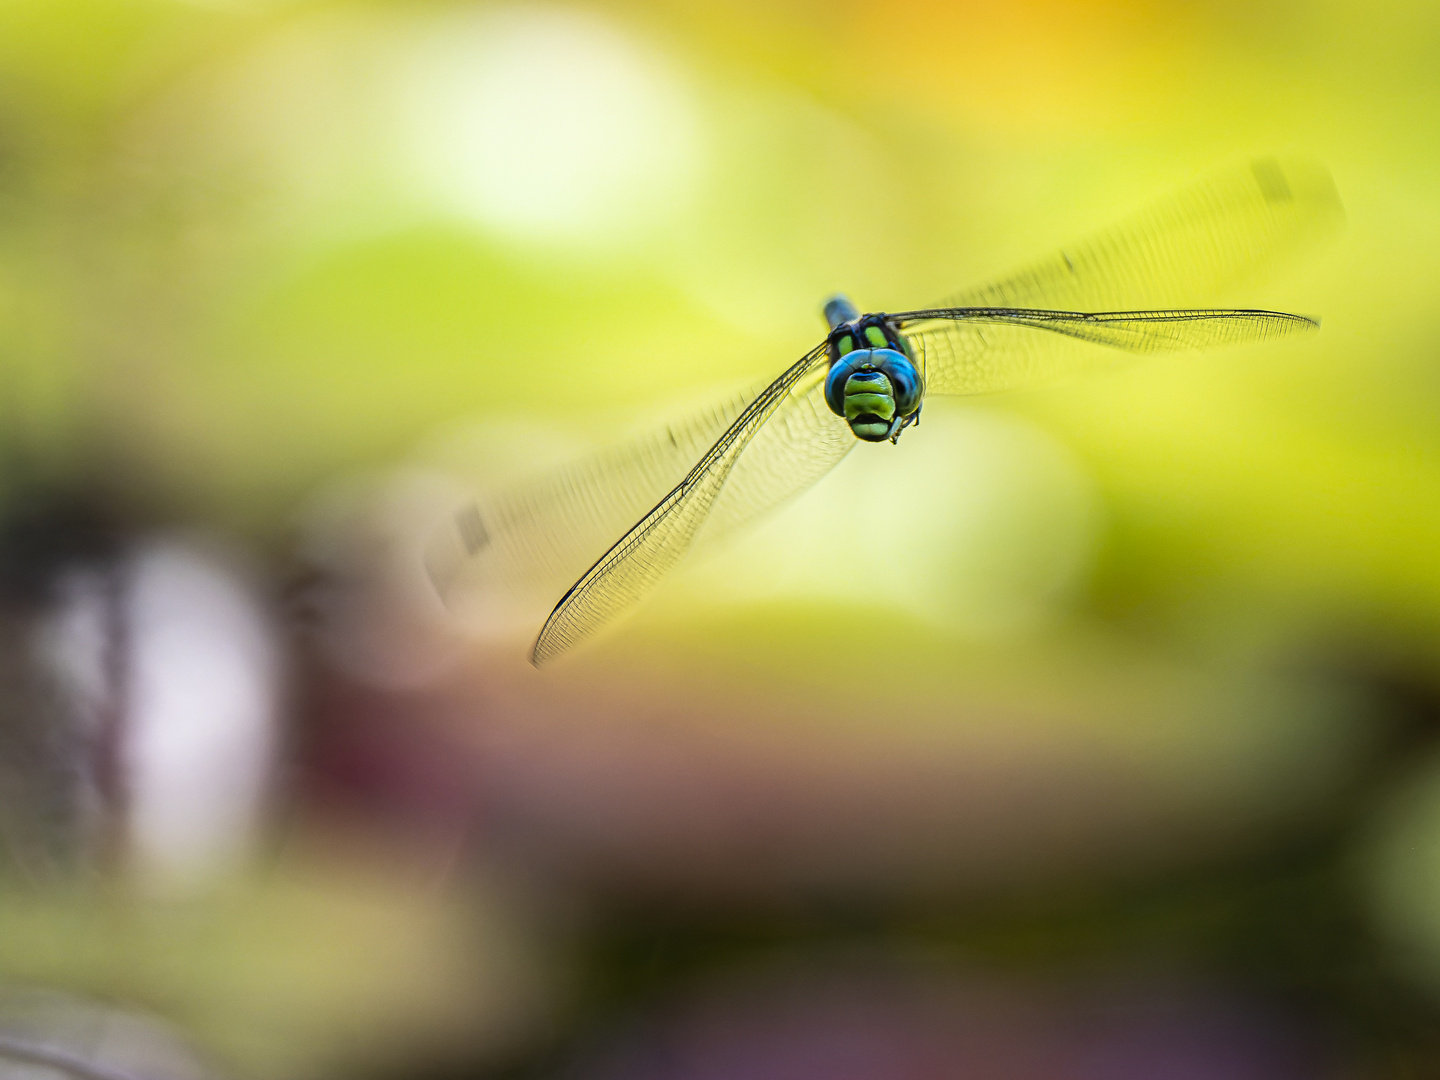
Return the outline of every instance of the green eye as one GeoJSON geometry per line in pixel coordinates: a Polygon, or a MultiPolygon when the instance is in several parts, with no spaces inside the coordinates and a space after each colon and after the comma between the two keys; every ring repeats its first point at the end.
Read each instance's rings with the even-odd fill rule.
{"type": "Polygon", "coordinates": [[[877,326],[870,326],[865,329],[865,335],[871,345],[877,348],[882,348],[887,346],[888,342],[882,329],[877,326]]]}
{"type": "Polygon", "coordinates": [[[855,347],[853,339],[849,334],[839,339],[837,345],[838,355],[843,356],[854,350],[855,347]]]}

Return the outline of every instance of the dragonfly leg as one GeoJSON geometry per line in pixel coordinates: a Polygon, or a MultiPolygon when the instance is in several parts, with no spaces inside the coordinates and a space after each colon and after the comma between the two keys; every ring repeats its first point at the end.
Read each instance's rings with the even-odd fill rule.
{"type": "Polygon", "coordinates": [[[893,444],[897,443],[900,436],[906,428],[912,424],[918,424],[919,416],[918,408],[914,413],[904,416],[896,416],[892,423],[886,436],[893,444]]]}

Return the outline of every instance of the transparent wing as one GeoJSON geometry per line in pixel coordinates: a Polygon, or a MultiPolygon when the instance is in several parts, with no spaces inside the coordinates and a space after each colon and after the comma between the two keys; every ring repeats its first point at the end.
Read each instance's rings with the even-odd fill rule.
{"type": "Polygon", "coordinates": [[[1301,316],[1260,310],[1218,309],[1088,313],[1008,308],[957,308],[901,313],[891,317],[900,326],[924,372],[927,394],[977,394],[1044,384],[1078,372],[1113,365],[1116,353],[1088,345],[1102,345],[1130,353],[1181,351],[1263,341],[1316,328],[1317,322],[1301,316]]]}
{"type": "Polygon", "coordinates": [[[732,474],[739,472],[736,496],[726,500],[731,523],[743,521],[822,476],[849,449],[836,436],[836,426],[845,427],[841,418],[822,416],[823,396],[819,393],[828,364],[823,344],[801,358],[754,399],[685,476],[683,480],[616,542],[565,594],[547,619],[532,649],[531,662],[541,666],[631,606],[669,571],[686,551],[711,512],[732,474]],[[743,471],[737,466],[748,457],[743,471]]]}
{"type": "Polygon", "coordinates": [[[461,503],[428,540],[424,554],[428,573],[444,603],[453,611],[514,610],[516,617],[539,620],[553,604],[555,596],[574,582],[608,545],[686,476],[694,464],[737,419],[760,389],[726,396],[709,407],[627,443],[591,455],[497,491],[481,493],[461,503]]]}
{"type": "Polygon", "coordinates": [[[808,392],[797,387],[766,422],[757,429],[736,462],[696,539],[700,545],[735,531],[812,486],[836,466],[858,442],[845,420],[831,412],[824,398],[824,377],[810,380],[808,392]]]}
{"type": "Polygon", "coordinates": [[[1330,174],[1312,162],[1267,157],[1241,168],[1212,174],[1086,240],[1071,245],[1005,279],[956,294],[937,306],[945,308],[976,307],[1048,308],[1087,311],[1217,305],[1236,298],[1222,294],[1226,287],[1267,267],[1332,231],[1344,217],[1330,174]]]}

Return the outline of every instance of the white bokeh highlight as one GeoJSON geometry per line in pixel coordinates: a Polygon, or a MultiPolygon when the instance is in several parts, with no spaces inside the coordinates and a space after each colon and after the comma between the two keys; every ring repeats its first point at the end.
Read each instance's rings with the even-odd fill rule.
{"type": "Polygon", "coordinates": [[[400,125],[418,185],[451,211],[516,242],[586,243],[623,241],[630,233],[655,228],[685,204],[700,167],[700,126],[686,86],[660,59],[609,23],[588,12],[544,5],[528,5],[438,19],[420,33],[402,75],[400,125]]]}
{"type": "Polygon", "coordinates": [[[123,760],[127,788],[129,847],[139,870],[159,886],[184,887],[201,882],[244,855],[260,814],[274,758],[280,687],[279,656],[266,615],[241,578],[221,559],[179,541],[158,541],[137,553],[129,574],[127,594],[127,683],[123,760]]]}
{"type": "Polygon", "coordinates": [[[688,603],[723,604],[797,598],[899,609],[962,634],[986,638],[1024,632],[1052,620],[1083,583],[1093,563],[1103,519],[1098,488],[1084,466],[1065,446],[1031,421],[998,411],[932,405],[897,444],[858,444],[834,471],[793,503],[781,508],[748,535],[722,541],[683,564],[671,596],[688,603]]]}

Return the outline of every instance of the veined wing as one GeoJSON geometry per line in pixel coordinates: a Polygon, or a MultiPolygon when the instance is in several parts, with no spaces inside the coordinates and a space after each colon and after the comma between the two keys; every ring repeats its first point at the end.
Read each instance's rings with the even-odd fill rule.
{"type": "Polygon", "coordinates": [[[578,578],[601,550],[677,484],[754,399],[757,389],[719,399],[715,404],[622,445],[610,448],[496,491],[480,493],[460,504],[430,538],[425,549],[425,563],[430,577],[446,606],[454,610],[532,607],[530,618],[539,619],[552,604],[555,596],[578,578]]]}
{"type": "Polygon", "coordinates": [[[1072,311],[1102,311],[1218,304],[1235,298],[1221,294],[1226,287],[1331,232],[1344,218],[1340,200],[1327,171],[1312,162],[1266,157],[1238,169],[1215,173],[1179,190],[1129,218],[1001,280],[948,297],[938,308],[980,307],[1054,308],[1072,311]]]}
{"type": "Polygon", "coordinates": [[[798,386],[766,422],[757,429],[736,462],[696,539],[700,544],[738,529],[812,486],[836,466],[858,441],[845,421],[830,410],[825,400],[822,362],[821,377],[810,381],[808,392],[798,386]]]}
{"type": "Polygon", "coordinates": [[[1301,316],[1261,310],[1204,309],[1085,313],[1048,310],[980,307],[924,310],[891,316],[912,347],[925,378],[927,394],[976,394],[1040,385],[1083,370],[1113,365],[1116,354],[1076,343],[1087,342],[1133,353],[1194,350],[1261,341],[1317,328],[1317,322],[1301,316]]]}
{"type": "Polygon", "coordinates": [[[772,423],[780,424],[759,443],[763,452],[745,465],[747,475],[759,483],[755,500],[733,503],[736,515],[741,519],[774,502],[814,481],[849,448],[831,435],[817,446],[806,441],[823,422],[823,432],[833,432],[839,417],[822,417],[823,397],[819,392],[828,364],[823,343],[802,357],[755,398],[673,489],[623,536],[568,590],[547,619],[532,649],[531,662],[541,666],[631,606],[669,571],[686,551],[720,497],[724,486],[758,436],[772,423]]]}

